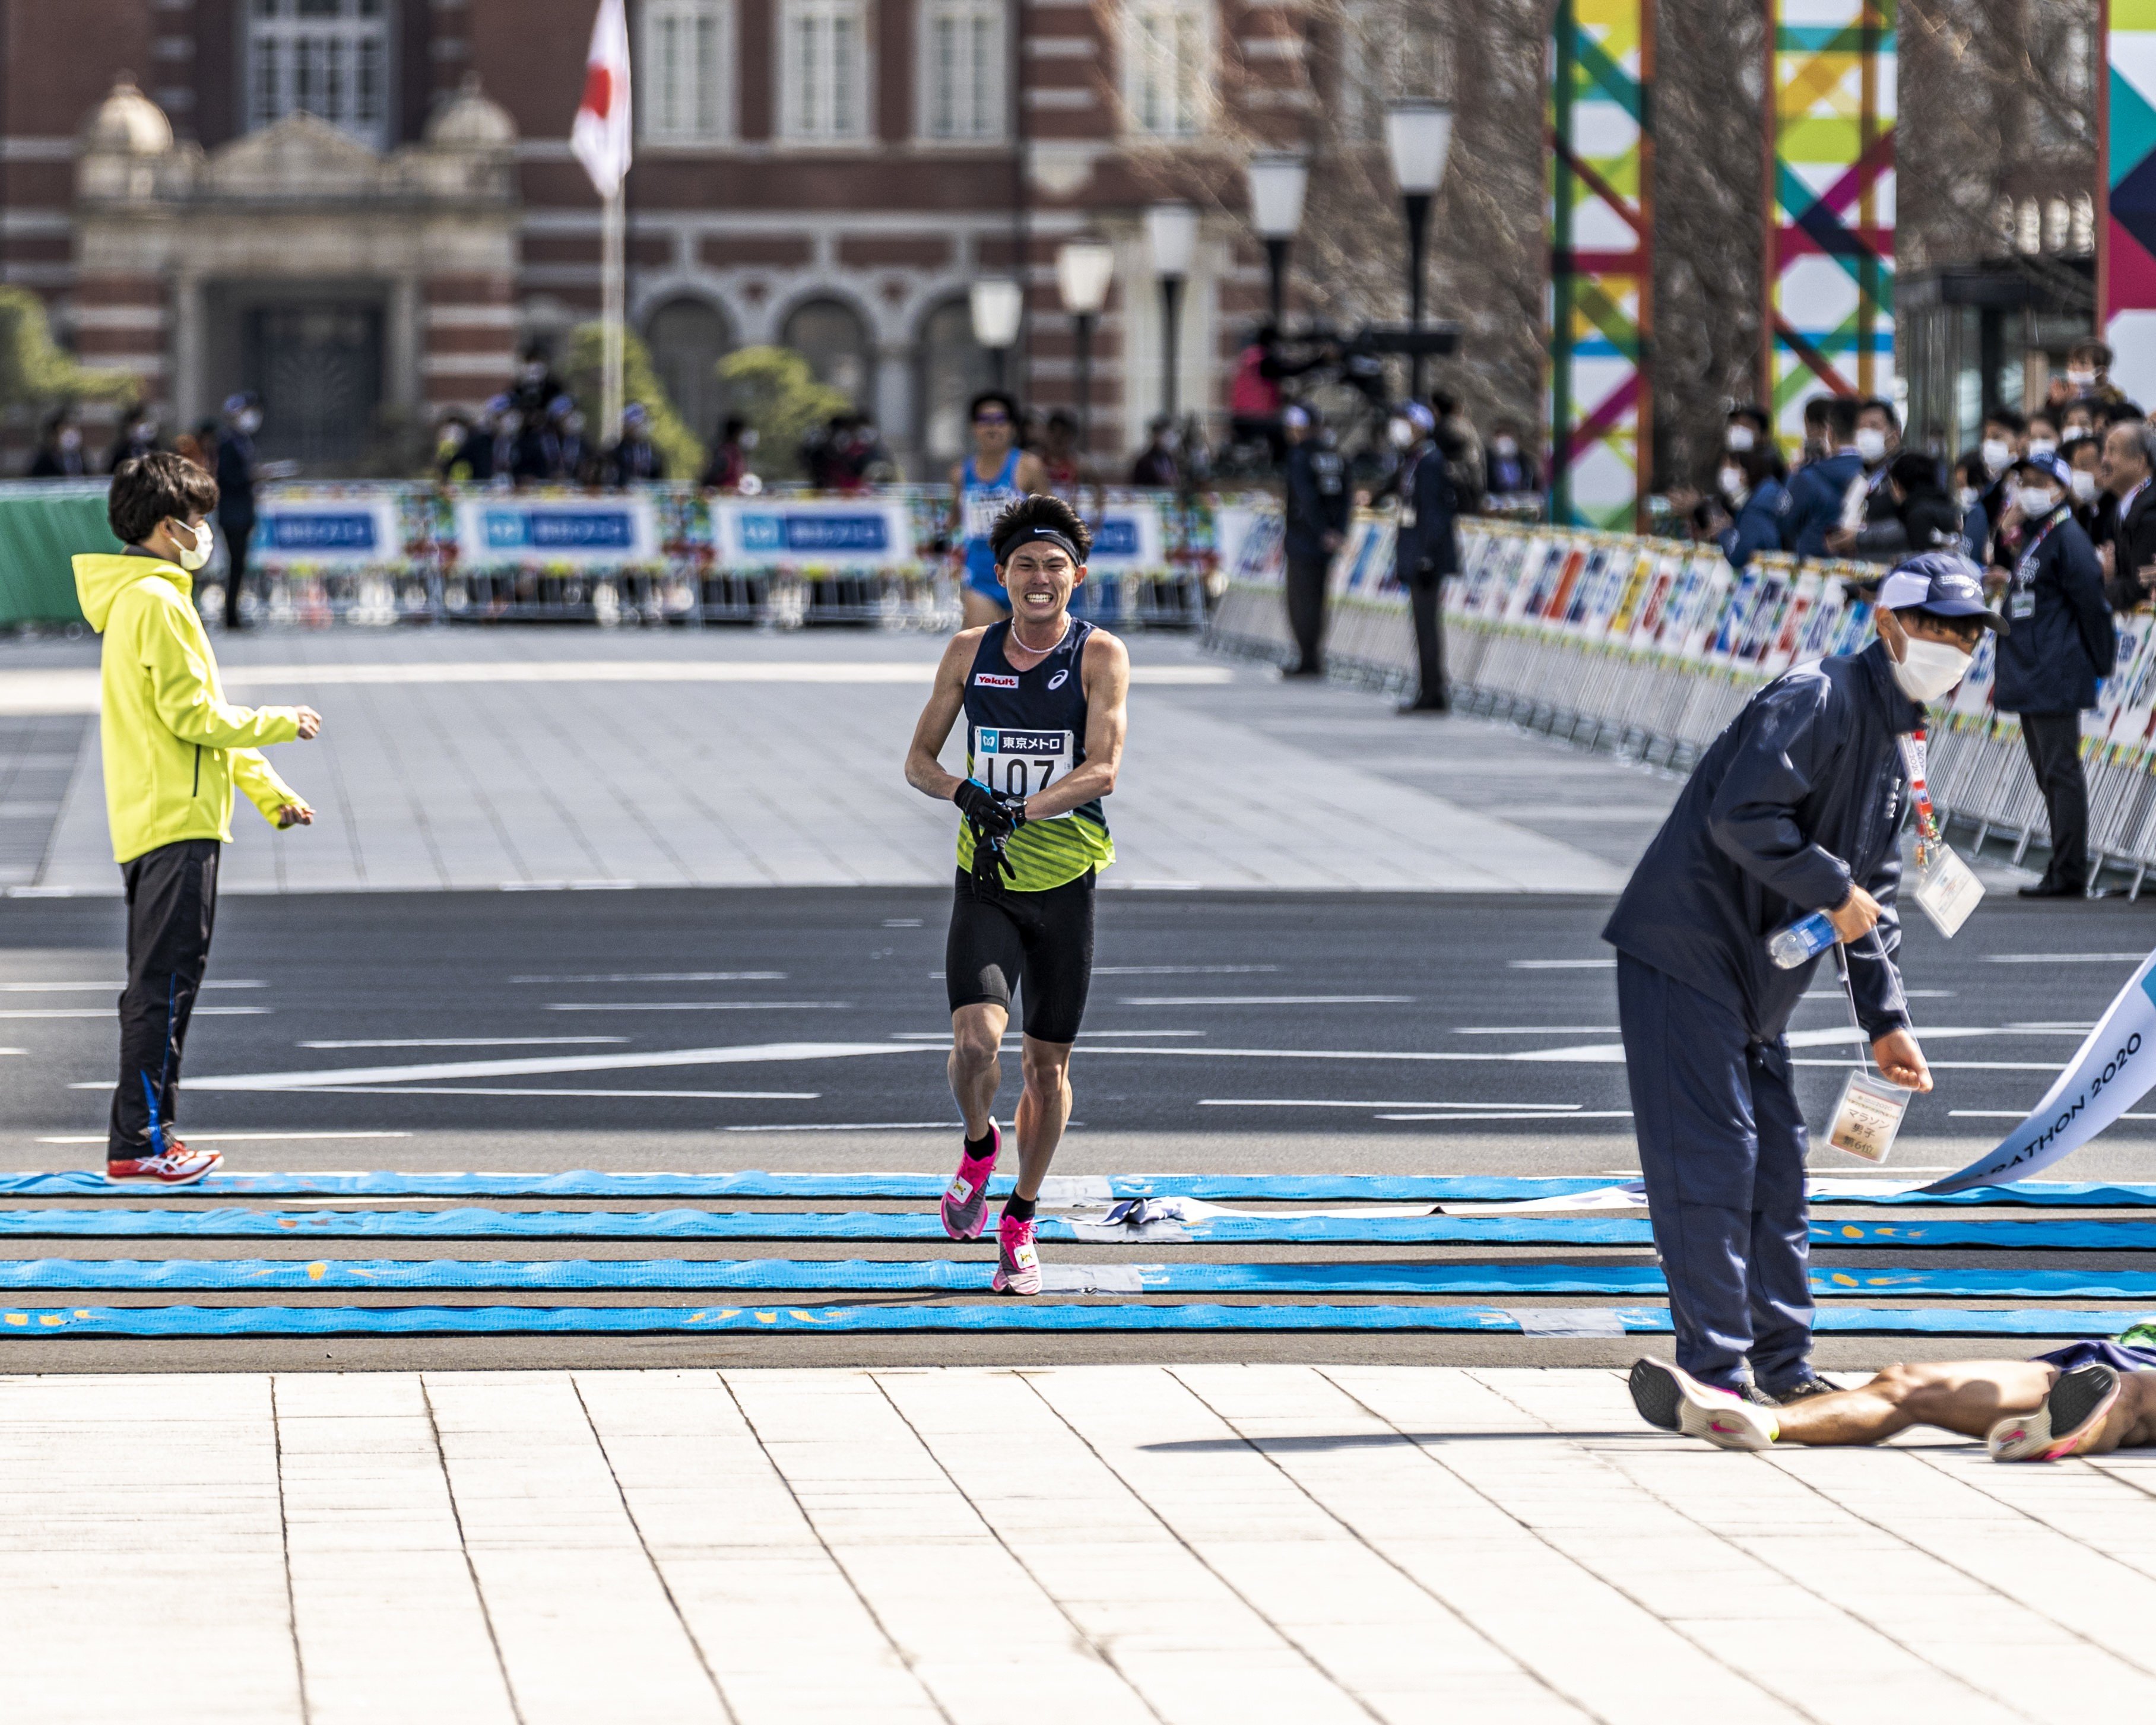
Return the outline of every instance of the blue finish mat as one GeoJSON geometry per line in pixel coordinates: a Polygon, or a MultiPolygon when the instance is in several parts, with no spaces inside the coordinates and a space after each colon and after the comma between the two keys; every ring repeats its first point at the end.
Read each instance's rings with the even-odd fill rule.
{"type": "MultiPolygon", "coordinates": [[[[935,1214],[856,1212],[506,1211],[470,1207],[434,1212],[308,1210],[285,1212],[229,1208],[218,1209],[0,1209],[0,1237],[309,1238],[603,1240],[730,1239],[733,1240],[945,1240],[935,1214]]],[[[1484,1244],[1645,1246],[1651,1241],[1645,1216],[1404,1217],[1216,1217],[1178,1224],[1172,1232],[1089,1230],[1081,1235],[1065,1218],[1042,1215],[1038,1233],[1044,1241],[1144,1244],[1484,1244]]],[[[1816,1221],[1810,1230],[1814,1244],[1851,1248],[1921,1246],[1933,1249],[2156,1250],[2156,1223],[2099,1220],[2020,1221],[1948,1219],[1902,1223],[1816,1221]]]]}
{"type": "MultiPolygon", "coordinates": [[[[948,1183],[947,1174],[900,1173],[834,1173],[766,1172],[612,1173],[584,1170],[556,1173],[222,1173],[160,1196],[554,1199],[934,1199],[948,1183]]],[[[1604,1189],[1620,1183],[1608,1177],[1519,1178],[1471,1176],[1120,1174],[1086,1179],[1087,1195],[1101,1200],[1179,1196],[1213,1202],[1502,1202],[1532,1200],[1604,1189]]],[[[2156,1184],[2032,1182],[1938,1197],[1895,1192],[1839,1194],[1826,1201],[1835,1204],[1957,1206],[2004,1204],[2094,1208],[2156,1207],[2156,1184]]],[[[146,1190],[140,1183],[113,1184],[93,1171],[0,1173],[0,1198],[115,1198],[139,1200],[146,1190]]],[[[1007,1195],[1012,1180],[1006,1175],[990,1183],[993,1196],[1007,1195]]]]}
{"type": "MultiPolygon", "coordinates": [[[[982,1303],[770,1308],[715,1307],[94,1307],[0,1309],[0,1341],[21,1337],[196,1337],[385,1335],[706,1333],[827,1331],[873,1332],[1392,1331],[1536,1333],[1526,1325],[1559,1319],[1599,1322],[1600,1331],[1576,1327],[1570,1333],[1666,1334],[1671,1327],[1666,1309],[1624,1307],[1567,1314],[1552,1307],[1523,1312],[1488,1307],[1414,1306],[1087,1305],[998,1301],[982,1303]]],[[[2114,1337],[2124,1326],[2118,1312],[2060,1310],[1980,1312],[1835,1307],[1820,1313],[1819,1332],[1838,1333],[2076,1338],[2114,1337]]]]}
{"type": "MultiPolygon", "coordinates": [[[[796,1291],[987,1291],[993,1265],[985,1259],[911,1260],[0,1260],[0,1291],[130,1291],[718,1290],[771,1293],[796,1291]]],[[[1348,1263],[1198,1264],[1048,1266],[1050,1274],[1091,1280],[1092,1286],[1050,1286],[1047,1292],[1421,1295],[1577,1294],[1653,1297],[1666,1291],[1657,1266],[1348,1263]]],[[[1894,1270],[1876,1271],[1814,1271],[1810,1279],[1815,1296],[1832,1299],[1893,1294],[1928,1298],[2156,1300],[2156,1272],[2029,1270],[1894,1270]]]]}

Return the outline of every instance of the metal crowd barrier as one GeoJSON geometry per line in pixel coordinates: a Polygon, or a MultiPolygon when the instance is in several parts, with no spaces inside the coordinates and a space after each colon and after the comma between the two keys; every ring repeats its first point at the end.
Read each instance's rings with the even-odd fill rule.
{"type": "MultiPolygon", "coordinates": [[[[1712,547],[1545,526],[1525,527],[1480,520],[1464,524],[1462,575],[1446,584],[1445,607],[1454,701],[1465,710],[1683,772],[1760,685],[1796,664],[1859,648],[1870,638],[1871,608],[1851,583],[1876,578],[1877,567],[1759,555],[1739,574],[1712,547]]],[[[2156,856],[2156,616],[2120,618],[2118,668],[2101,685],[2098,707],[2083,716],[2083,751],[2090,789],[2092,871],[2123,875],[2136,896],[2156,856]]],[[[1962,685],[1931,720],[1930,789],[1947,822],[1974,838],[2009,842],[2016,862],[2046,836],[2046,817],[2014,716],[1993,710],[1989,637],[1962,685]]],[[[1361,514],[1330,571],[1326,660],[1333,676],[1389,691],[1412,685],[1416,654],[1406,597],[1392,578],[1394,523],[1389,512],[1361,514]]],[[[1294,656],[1279,575],[1255,567],[1227,583],[1205,634],[1207,645],[1225,653],[1285,664],[1294,656]]]]}

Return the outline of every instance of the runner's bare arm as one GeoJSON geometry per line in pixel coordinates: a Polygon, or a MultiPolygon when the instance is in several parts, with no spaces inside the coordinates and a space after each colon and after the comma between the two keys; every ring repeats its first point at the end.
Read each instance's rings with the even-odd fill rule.
{"type": "Polygon", "coordinates": [[[950,525],[947,536],[950,549],[963,557],[967,527],[964,499],[965,461],[954,464],[951,470],[952,497],[950,525]]]}
{"type": "Polygon", "coordinates": [[[1129,663],[1127,648],[1115,637],[1096,629],[1086,642],[1081,673],[1088,705],[1085,762],[1026,800],[1026,814],[1029,820],[1046,819],[1079,807],[1114,790],[1126,739],[1129,663]]]}
{"type": "Polygon", "coordinates": [[[1040,456],[1029,452],[1022,454],[1014,478],[1016,487],[1020,492],[1029,495],[1049,492],[1051,488],[1045,465],[1040,456]]]}
{"type": "Polygon", "coordinates": [[[938,757],[963,706],[965,679],[978,647],[983,629],[963,629],[952,639],[939,665],[932,693],[918,721],[904,768],[908,783],[932,798],[948,801],[963,781],[941,767],[938,757]]]}

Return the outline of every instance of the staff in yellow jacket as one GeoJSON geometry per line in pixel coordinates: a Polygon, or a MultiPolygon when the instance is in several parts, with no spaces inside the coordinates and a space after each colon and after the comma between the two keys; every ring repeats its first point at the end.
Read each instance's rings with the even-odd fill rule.
{"type": "Polygon", "coordinates": [[[124,462],[113,475],[107,517],[125,552],[77,555],[72,561],[82,614],[101,635],[101,743],[110,834],[123,875],[128,914],[128,978],[120,1001],[121,1069],[110,1114],[107,1177],[181,1184],[198,1181],[221,1160],[218,1152],[190,1150],[174,1132],[182,1055],[192,1009],[203,982],[214,918],[219,845],[231,841],[230,818],[236,785],[276,828],[311,824],[312,808],[273,770],[259,746],[316,737],[321,716],[308,706],[241,708],[225,701],[213,649],[191,598],[192,576],[210,560],[218,487],[204,470],[171,454],[154,453],[124,462]]]}

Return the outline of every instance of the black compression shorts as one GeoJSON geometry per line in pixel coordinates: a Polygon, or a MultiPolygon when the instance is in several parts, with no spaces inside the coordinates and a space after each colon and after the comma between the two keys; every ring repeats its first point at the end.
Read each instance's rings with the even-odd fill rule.
{"type": "Polygon", "coordinates": [[[1060,1044],[1074,1043],[1082,1020],[1093,962],[1095,887],[1092,872],[1045,891],[977,894],[968,872],[958,871],[947,945],[947,988],[951,1009],[987,1002],[1009,1009],[1014,988],[1024,993],[1024,1034],[1035,1040],[1060,1044]]]}

